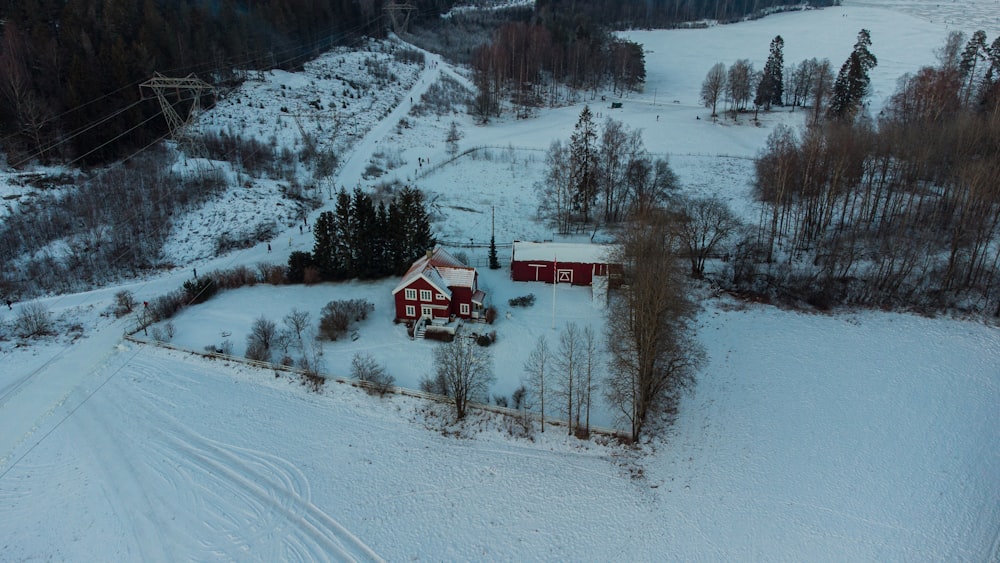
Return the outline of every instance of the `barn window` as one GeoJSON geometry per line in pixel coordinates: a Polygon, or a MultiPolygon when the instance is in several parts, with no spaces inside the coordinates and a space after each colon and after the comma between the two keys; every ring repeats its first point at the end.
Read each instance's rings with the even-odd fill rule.
{"type": "Polygon", "coordinates": [[[429,290],[420,290],[420,301],[423,302],[428,302],[432,301],[432,292],[429,290]]]}
{"type": "Polygon", "coordinates": [[[470,307],[468,303],[462,303],[460,306],[460,310],[461,314],[466,315],[470,314],[470,307]]]}
{"type": "Polygon", "coordinates": [[[415,289],[407,288],[409,289],[405,289],[405,299],[411,301],[415,301],[417,298],[416,290],[415,289]]]}
{"type": "Polygon", "coordinates": [[[406,305],[405,308],[405,316],[408,317],[414,317],[416,316],[416,312],[415,307],[414,305],[406,305]]]}

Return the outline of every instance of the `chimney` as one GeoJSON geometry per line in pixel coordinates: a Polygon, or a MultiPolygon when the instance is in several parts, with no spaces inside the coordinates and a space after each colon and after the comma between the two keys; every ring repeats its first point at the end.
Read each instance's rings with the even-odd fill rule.
{"type": "Polygon", "coordinates": [[[432,257],[434,251],[432,250],[434,249],[428,249],[426,252],[426,256],[427,260],[430,260],[432,257]]]}

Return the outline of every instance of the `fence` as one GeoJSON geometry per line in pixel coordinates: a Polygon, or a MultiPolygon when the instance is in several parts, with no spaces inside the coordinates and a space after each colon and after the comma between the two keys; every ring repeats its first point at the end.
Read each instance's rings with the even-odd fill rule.
{"type": "MultiPolygon", "coordinates": [[[[212,352],[191,350],[159,341],[140,338],[133,334],[125,334],[124,339],[140,345],[151,345],[207,358],[239,363],[258,368],[306,376],[307,372],[300,368],[212,352]]],[[[468,402],[467,409],[489,412],[515,418],[526,416],[535,422],[541,422],[541,416],[537,413],[475,402],[468,402]]],[[[444,404],[454,404],[454,400],[446,396],[397,386],[389,386],[387,392],[389,393],[422,399],[444,404]]],[[[379,390],[374,384],[356,379],[318,374],[321,379],[367,390],[379,390]]],[[[628,440],[630,436],[628,432],[590,425],[590,433],[628,440]]],[[[545,425],[567,428],[568,420],[556,419],[546,416],[544,420],[545,425]]]]}

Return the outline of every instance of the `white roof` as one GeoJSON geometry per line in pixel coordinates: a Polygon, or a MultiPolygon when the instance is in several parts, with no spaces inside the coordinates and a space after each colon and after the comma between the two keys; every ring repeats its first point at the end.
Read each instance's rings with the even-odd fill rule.
{"type": "Polygon", "coordinates": [[[531,261],[600,264],[608,263],[612,254],[619,250],[619,245],[607,244],[574,243],[552,242],[530,242],[514,241],[513,246],[513,259],[517,261],[531,261]]]}

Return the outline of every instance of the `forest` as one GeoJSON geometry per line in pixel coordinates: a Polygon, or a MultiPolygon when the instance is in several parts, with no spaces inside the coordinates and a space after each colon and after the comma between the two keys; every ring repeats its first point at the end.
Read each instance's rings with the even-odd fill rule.
{"type": "MultiPolygon", "coordinates": [[[[120,158],[163,137],[166,131],[157,102],[144,99],[138,85],[158,72],[174,77],[194,75],[219,87],[241,81],[249,71],[276,68],[292,70],[334,46],[351,44],[363,36],[382,37],[386,33],[382,0],[341,0],[329,2],[310,0],[68,0],[15,0],[0,4],[0,100],[0,152],[6,153],[8,165],[18,167],[34,159],[44,162],[66,162],[86,166],[120,158]]],[[[418,10],[413,19],[433,18],[452,5],[450,0],[413,0],[418,10]]]]}
{"type": "Polygon", "coordinates": [[[849,303],[887,307],[950,308],[999,314],[1000,254],[997,250],[1000,220],[1000,98],[1000,37],[988,44],[985,33],[953,32],[938,53],[938,63],[902,77],[888,105],[876,116],[867,115],[863,101],[867,84],[867,70],[878,61],[868,50],[867,32],[862,29],[857,46],[836,76],[825,117],[799,133],[785,126],[776,127],[756,163],[756,190],[763,207],[758,223],[734,249],[731,285],[741,290],[801,297],[820,307],[849,303]]]}

